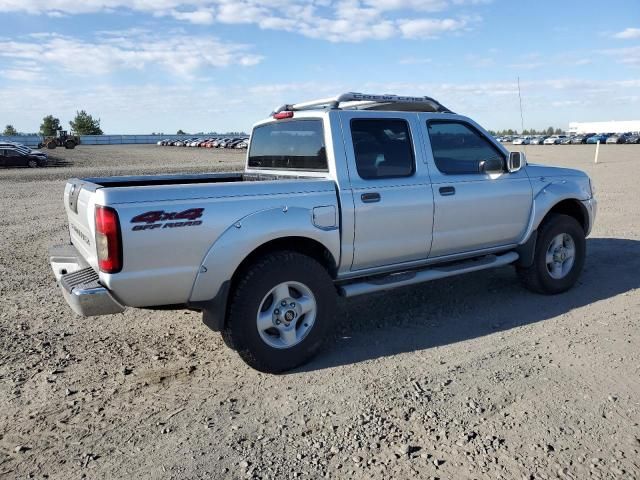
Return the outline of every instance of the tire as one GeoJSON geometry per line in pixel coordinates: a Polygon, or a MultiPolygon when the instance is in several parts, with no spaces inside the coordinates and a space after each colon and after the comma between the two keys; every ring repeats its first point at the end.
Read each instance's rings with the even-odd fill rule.
{"type": "Polygon", "coordinates": [[[524,286],[534,292],[545,294],[558,294],[569,290],[576,282],[583,268],[586,252],[586,243],[584,230],[576,219],[567,215],[559,214],[550,214],[539,229],[537,237],[533,264],[528,267],[516,267],[517,274],[524,286]]]}
{"type": "Polygon", "coordinates": [[[305,363],[317,354],[326,338],[333,329],[336,292],[331,278],[325,268],[313,258],[292,251],[279,251],[261,258],[245,270],[231,295],[226,324],[222,333],[226,344],[235,350],[248,365],[257,370],[268,373],[280,373],[305,363]]]}
{"type": "Polygon", "coordinates": [[[27,166],[30,168],[37,168],[39,165],[38,161],[34,159],[29,159],[27,163],[27,166]]]}
{"type": "Polygon", "coordinates": [[[57,143],[53,140],[47,142],[46,147],[49,149],[55,149],[57,147],[57,143]]]}
{"type": "Polygon", "coordinates": [[[74,149],[76,145],[75,141],[71,140],[67,140],[64,145],[66,149],[74,149]]]}

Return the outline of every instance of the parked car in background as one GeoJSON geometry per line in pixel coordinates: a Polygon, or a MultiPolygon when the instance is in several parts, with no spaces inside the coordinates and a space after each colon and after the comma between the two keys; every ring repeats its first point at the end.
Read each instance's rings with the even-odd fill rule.
{"type": "Polygon", "coordinates": [[[33,168],[46,166],[49,157],[43,152],[33,151],[27,147],[22,146],[22,148],[19,146],[7,144],[0,144],[0,166],[8,167],[17,166],[29,167],[33,168]]]}
{"type": "Polygon", "coordinates": [[[636,144],[640,143],[640,134],[629,134],[631,135],[627,136],[626,141],[627,144],[636,144]]]}
{"type": "Polygon", "coordinates": [[[515,145],[526,145],[530,144],[530,137],[526,136],[528,137],[517,137],[513,139],[512,144],[515,145]]]}
{"type": "Polygon", "coordinates": [[[246,138],[242,137],[237,137],[235,138],[229,142],[227,144],[225,148],[235,148],[237,144],[246,140],[246,138]]]}
{"type": "Polygon", "coordinates": [[[573,137],[571,136],[567,136],[561,140],[560,143],[562,145],[570,145],[572,141],[573,137]]]}
{"type": "Polygon", "coordinates": [[[589,137],[586,142],[588,144],[595,144],[599,142],[604,144],[609,136],[609,134],[597,134],[589,137]]]}
{"type": "Polygon", "coordinates": [[[531,145],[539,145],[543,144],[543,143],[547,137],[545,136],[539,136],[531,139],[530,142],[531,145]]]}
{"type": "Polygon", "coordinates": [[[562,140],[566,138],[566,136],[564,135],[553,135],[553,136],[546,138],[543,142],[544,145],[556,145],[560,144],[562,140]]]}
{"type": "Polygon", "coordinates": [[[246,140],[243,140],[237,144],[236,144],[235,148],[238,149],[247,149],[249,144],[249,140],[248,139],[244,139],[246,140]]]}
{"type": "Polygon", "coordinates": [[[586,143],[588,138],[594,134],[590,133],[588,134],[579,134],[573,137],[571,141],[572,144],[584,144],[586,143]]]}
{"type": "Polygon", "coordinates": [[[15,149],[21,153],[35,156],[46,161],[48,158],[47,154],[39,150],[34,150],[22,144],[13,142],[0,142],[0,149],[15,149]]]}
{"type": "Polygon", "coordinates": [[[626,143],[626,135],[622,134],[616,134],[609,136],[606,141],[606,144],[622,144],[626,143]]]}

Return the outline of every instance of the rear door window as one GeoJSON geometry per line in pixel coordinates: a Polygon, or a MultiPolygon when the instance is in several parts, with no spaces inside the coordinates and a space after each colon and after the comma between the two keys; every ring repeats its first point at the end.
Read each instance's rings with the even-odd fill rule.
{"type": "Polygon", "coordinates": [[[328,171],[322,119],[310,119],[308,120],[301,120],[281,121],[260,126],[254,129],[251,137],[248,166],[257,169],[279,169],[328,171]]]}
{"type": "Polygon", "coordinates": [[[408,122],[401,119],[352,119],[351,124],[351,130],[357,170],[359,175],[362,179],[378,179],[404,177],[412,176],[415,171],[415,163],[408,122]]]}

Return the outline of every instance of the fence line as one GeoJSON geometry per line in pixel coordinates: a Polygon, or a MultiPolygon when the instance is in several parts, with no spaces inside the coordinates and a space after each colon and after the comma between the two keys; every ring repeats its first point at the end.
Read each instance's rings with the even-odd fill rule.
{"type": "Polygon", "coordinates": [[[0,136],[0,142],[6,142],[19,143],[31,147],[37,147],[38,143],[41,142],[42,138],[36,135],[24,135],[22,136],[0,136]]]}
{"type": "MultiPolygon", "coordinates": [[[[125,144],[154,144],[161,140],[166,139],[178,140],[192,138],[196,136],[201,137],[224,136],[221,134],[217,135],[211,134],[196,135],[190,134],[188,135],[86,135],[80,136],[80,143],[86,145],[102,145],[125,144]]],[[[37,147],[42,140],[42,137],[37,135],[24,135],[20,136],[0,136],[0,142],[11,142],[20,143],[30,147],[37,147]]],[[[227,137],[232,135],[223,135],[227,137]]]]}

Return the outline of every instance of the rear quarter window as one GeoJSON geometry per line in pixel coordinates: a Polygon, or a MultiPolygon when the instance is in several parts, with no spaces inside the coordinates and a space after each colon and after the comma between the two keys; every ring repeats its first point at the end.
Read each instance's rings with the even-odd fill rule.
{"type": "Polygon", "coordinates": [[[322,120],[315,119],[299,120],[281,121],[260,126],[254,129],[251,138],[248,162],[249,168],[262,169],[278,169],[327,171],[328,168],[322,120]]]}

